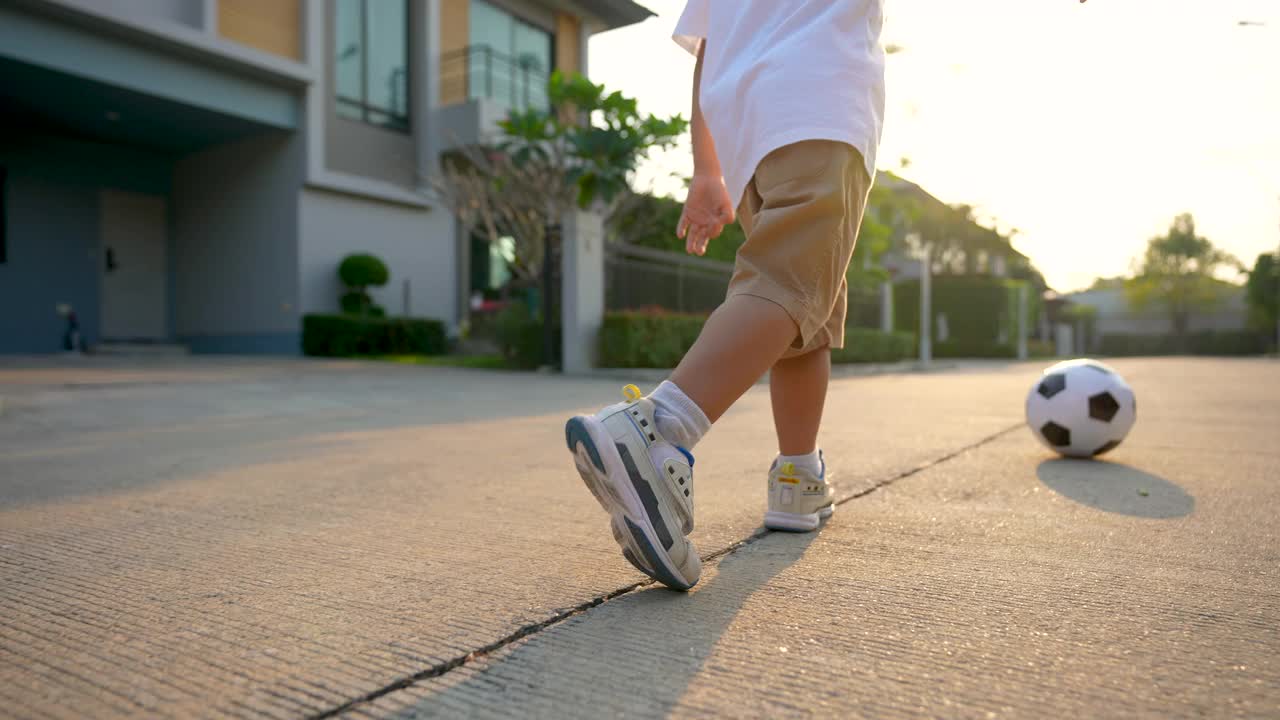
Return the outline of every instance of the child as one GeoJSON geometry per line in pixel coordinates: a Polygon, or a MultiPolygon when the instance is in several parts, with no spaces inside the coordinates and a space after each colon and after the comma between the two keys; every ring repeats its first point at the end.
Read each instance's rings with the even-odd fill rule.
{"type": "Polygon", "coordinates": [[[634,385],[624,388],[625,402],[567,421],[566,440],[584,481],[611,517],[612,530],[625,558],[641,571],[674,589],[689,589],[700,579],[700,558],[686,536],[693,530],[692,448],[726,410],[768,370],[779,453],[768,473],[767,528],[809,532],[833,512],[833,495],[817,440],[830,371],[830,349],[842,347],[847,295],[845,277],[872,180],[884,109],[884,55],[879,41],[884,0],[690,0],[675,29],[675,40],[695,55],[692,128],[694,175],[677,231],[690,253],[700,255],[736,214],[748,237],[739,251],[726,301],[711,315],[697,341],[667,381],[645,398],[634,385]]]}

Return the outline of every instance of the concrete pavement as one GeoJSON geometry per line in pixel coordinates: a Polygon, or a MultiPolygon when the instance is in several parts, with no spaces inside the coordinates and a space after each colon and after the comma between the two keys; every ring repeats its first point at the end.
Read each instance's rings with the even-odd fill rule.
{"type": "Polygon", "coordinates": [[[1277,502],[1280,498],[1280,365],[1270,361],[1140,360],[1117,362],[1143,399],[1139,425],[1109,463],[1052,461],[1021,427],[1021,404],[1037,366],[977,366],[936,374],[841,379],[833,384],[824,439],[846,501],[820,534],[760,534],[764,469],[772,448],[766,389],[754,389],[699,447],[697,543],[707,561],[703,582],[689,595],[652,588],[620,559],[598,510],[566,463],[560,419],[613,400],[617,382],[347,363],[189,360],[175,364],[126,362],[0,367],[0,715],[24,717],[143,714],[221,716],[799,715],[938,716],[1275,716],[1280,704],[1277,502]]]}

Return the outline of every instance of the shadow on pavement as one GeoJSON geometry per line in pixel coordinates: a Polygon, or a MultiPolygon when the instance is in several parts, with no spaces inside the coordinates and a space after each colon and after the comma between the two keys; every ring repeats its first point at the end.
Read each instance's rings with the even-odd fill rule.
{"type": "Polygon", "coordinates": [[[1095,460],[1067,459],[1062,458],[1043,461],[1037,468],[1038,479],[1046,486],[1073,501],[1109,512],[1144,518],[1167,519],[1187,516],[1193,512],[1196,500],[1178,485],[1168,480],[1124,464],[1095,460]]]}
{"type": "MultiPolygon", "coordinates": [[[[657,586],[622,596],[543,633],[460,682],[444,687],[393,716],[399,718],[448,717],[466,708],[482,707],[493,716],[535,716],[562,711],[567,707],[590,708],[595,716],[665,716],[677,705],[747,600],[804,555],[818,533],[770,533],[756,542],[722,558],[711,575],[689,593],[673,592],[657,586]]],[[[780,658],[787,658],[786,652],[803,654],[805,638],[796,638],[796,648],[770,648],[780,658]]],[[[784,612],[776,620],[788,622],[784,612]]]]}

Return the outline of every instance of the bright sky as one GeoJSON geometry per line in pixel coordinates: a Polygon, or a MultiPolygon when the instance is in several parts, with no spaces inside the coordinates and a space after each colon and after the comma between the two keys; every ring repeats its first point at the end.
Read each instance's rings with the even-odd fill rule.
{"type": "MultiPolygon", "coordinates": [[[[1280,6],[1275,0],[1092,0],[1083,6],[1073,0],[888,0],[884,41],[904,49],[889,58],[887,123],[880,155],[880,168],[897,171],[948,203],[970,203],[1004,230],[1019,228],[1015,243],[1060,291],[1081,288],[1098,276],[1125,274],[1150,237],[1164,231],[1178,212],[1193,212],[1201,233],[1251,265],[1259,252],[1274,251],[1280,243],[1280,6]],[[1238,26],[1241,20],[1261,22],[1264,26],[1238,26]],[[897,166],[904,156],[912,162],[904,171],[897,166]]],[[[597,82],[637,97],[644,112],[688,115],[693,59],[668,39],[684,0],[639,0],[659,15],[642,24],[594,37],[590,49],[590,75],[597,82]]],[[[668,174],[692,172],[687,146],[653,159],[640,175],[641,184],[667,194],[683,194],[668,174]]]]}

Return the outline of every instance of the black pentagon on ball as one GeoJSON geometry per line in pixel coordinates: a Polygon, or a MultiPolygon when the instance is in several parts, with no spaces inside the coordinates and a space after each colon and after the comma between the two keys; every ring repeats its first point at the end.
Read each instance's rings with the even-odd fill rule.
{"type": "Polygon", "coordinates": [[[1066,375],[1059,372],[1045,376],[1042,380],[1037,389],[1038,393],[1047,399],[1051,398],[1055,395],[1064,390],[1066,386],[1066,375]]]}
{"type": "Polygon", "coordinates": [[[1110,422],[1121,408],[1116,399],[1108,392],[1103,392],[1089,397],[1089,414],[1091,418],[1105,422],[1110,422]]]}
{"type": "Polygon", "coordinates": [[[1040,430],[1041,433],[1050,444],[1056,447],[1068,447],[1071,443],[1070,430],[1051,421],[1042,426],[1040,430]]]}
{"type": "Polygon", "coordinates": [[[1097,449],[1093,451],[1092,456],[1099,456],[1108,452],[1116,448],[1120,444],[1120,440],[1111,440],[1106,443],[1097,449]]]}

